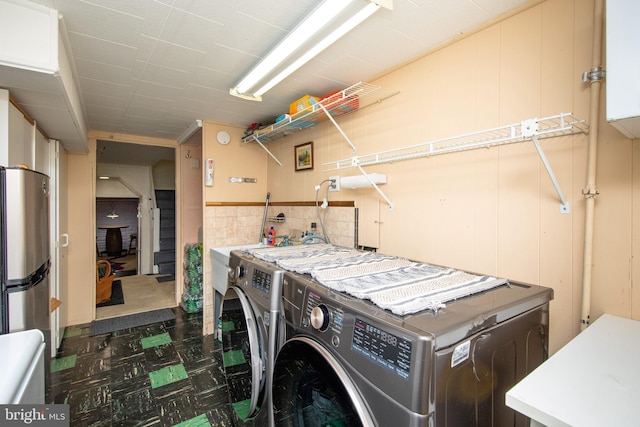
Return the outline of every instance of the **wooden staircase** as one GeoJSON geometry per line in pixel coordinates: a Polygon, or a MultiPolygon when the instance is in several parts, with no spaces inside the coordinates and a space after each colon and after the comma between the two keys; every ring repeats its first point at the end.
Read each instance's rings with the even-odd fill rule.
{"type": "Polygon", "coordinates": [[[175,218],[175,190],[156,190],[156,204],[160,212],[160,237],[159,242],[160,250],[154,253],[154,265],[158,265],[158,274],[175,274],[175,218]]]}

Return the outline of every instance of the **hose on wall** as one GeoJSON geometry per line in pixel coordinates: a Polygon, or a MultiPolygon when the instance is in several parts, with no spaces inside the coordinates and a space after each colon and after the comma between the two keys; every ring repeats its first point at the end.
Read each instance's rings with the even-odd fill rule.
{"type": "Polygon", "coordinates": [[[595,211],[595,198],[599,193],[596,183],[596,167],[599,124],[599,115],[601,79],[601,72],[602,48],[604,0],[596,0],[594,8],[594,24],[592,56],[592,74],[596,76],[590,79],[590,100],[589,123],[590,127],[588,143],[587,174],[585,187],[582,191],[585,198],[585,214],[584,237],[583,266],[581,315],[580,324],[582,331],[590,324],[593,255],[593,242],[595,211]]]}

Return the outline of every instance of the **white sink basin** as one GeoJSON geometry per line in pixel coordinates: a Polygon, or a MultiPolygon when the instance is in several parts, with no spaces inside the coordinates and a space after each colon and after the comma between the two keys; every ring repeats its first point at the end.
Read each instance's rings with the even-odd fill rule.
{"type": "Polygon", "coordinates": [[[212,262],[213,284],[215,290],[219,293],[223,295],[226,293],[227,287],[228,269],[230,254],[231,250],[242,250],[254,248],[265,247],[262,243],[256,244],[213,248],[210,250],[212,262]]]}

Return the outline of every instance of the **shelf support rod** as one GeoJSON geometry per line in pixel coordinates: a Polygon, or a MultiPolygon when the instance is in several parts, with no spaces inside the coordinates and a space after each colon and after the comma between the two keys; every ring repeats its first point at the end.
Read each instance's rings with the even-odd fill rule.
{"type": "Polygon", "coordinates": [[[369,182],[372,186],[387,203],[389,207],[389,211],[393,211],[393,205],[391,201],[390,200],[379,187],[366,172],[358,163],[357,158],[354,158],[353,161],[354,166],[357,167],[360,172],[369,182]]]}
{"type": "Polygon", "coordinates": [[[252,137],[256,143],[260,145],[278,165],[282,167],[283,165],[267,147],[260,141],[256,135],[252,135],[252,137]]]}
{"type": "Polygon", "coordinates": [[[561,202],[560,212],[567,215],[570,211],[569,204],[564,195],[560,186],[544,152],[539,142],[537,135],[532,135],[531,139],[547,172],[549,176],[561,202]]]}
{"type": "Polygon", "coordinates": [[[340,133],[347,142],[351,147],[352,148],[352,152],[355,153],[356,149],[354,145],[338,124],[333,117],[322,103],[318,103],[315,105],[318,105],[340,133]]]}

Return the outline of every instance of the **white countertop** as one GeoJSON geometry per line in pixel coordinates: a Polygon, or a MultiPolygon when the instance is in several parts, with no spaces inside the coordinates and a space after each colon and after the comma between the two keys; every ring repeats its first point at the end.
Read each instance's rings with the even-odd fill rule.
{"type": "Polygon", "coordinates": [[[605,314],[596,321],[506,393],[506,405],[527,416],[536,422],[545,426],[565,426],[588,427],[614,426],[619,427],[640,425],[640,322],[633,320],[605,314]]]}
{"type": "Polygon", "coordinates": [[[44,336],[38,329],[23,331],[0,335],[0,377],[2,381],[0,388],[0,404],[19,404],[24,394],[28,392],[25,388],[29,380],[35,375],[42,375],[42,402],[27,402],[31,403],[44,403],[44,372],[39,372],[38,365],[45,347],[44,336]]]}

